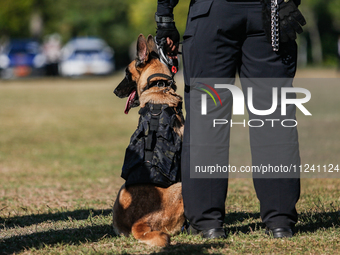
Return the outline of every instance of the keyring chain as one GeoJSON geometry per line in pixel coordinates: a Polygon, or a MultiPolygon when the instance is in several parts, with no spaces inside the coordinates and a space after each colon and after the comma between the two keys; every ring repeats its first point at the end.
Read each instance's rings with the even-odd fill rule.
{"type": "Polygon", "coordinates": [[[271,0],[271,40],[273,51],[278,51],[279,49],[279,12],[278,7],[277,0],[271,0]]]}

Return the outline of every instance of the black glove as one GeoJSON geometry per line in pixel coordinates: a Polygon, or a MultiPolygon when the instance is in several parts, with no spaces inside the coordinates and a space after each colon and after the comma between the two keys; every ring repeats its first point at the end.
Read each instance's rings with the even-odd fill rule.
{"type": "MultiPolygon", "coordinates": [[[[290,40],[296,40],[296,33],[301,34],[303,31],[302,26],[306,25],[306,22],[303,16],[297,7],[293,0],[289,0],[288,2],[282,1],[279,5],[279,32],[280,42],[287,42],[290,40]]],[[[263,24],[266,34],[268,41],[271,42],[271,0],[261,0],[263,8],[262,11],[263,24]]]]}
{"type": "Polygon", "coordinates": [[[178,48],[180,37],[179,33],[175,25],[175,22],[157,22],[156,41],[157,44],[160,44],[162,42],[162,38],[164,42],[168,36],[178,48]]]}
{"type": "Polygon", "coordinates": [[[304,17],[298,9],[294,2],[291,0],[288,2],[282,2],[279,6],[279,15],[280,31],[279,29],[280,37],[280,41],[283,42],[287,42],[290,40],[295,40],[296,38],[296,33],[301,34],[303,31],[302,26],[306,25],[306,21],[304,17]]]}

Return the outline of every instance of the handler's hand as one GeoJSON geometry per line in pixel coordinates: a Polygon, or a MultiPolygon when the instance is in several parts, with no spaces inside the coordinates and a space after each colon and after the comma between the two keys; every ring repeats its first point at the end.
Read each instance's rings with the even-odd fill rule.
{"type": "Polygon", "coordinates": [[[156,41],[157,44],[161,44],[162,40],[166,40],[165,43],[165,48],[164,48],[167,54],[170,57],[176,56],[178,52],[178,48],[180,36],[178,31],[175,25],[175,22],[157,22],[156,41]]]}
{"type": "Polygon", "coordinates": [[[178,50],[178,45],[175,45],[172,40],[168,37],[167,37],[165,46],[165,50],[169,58],[173,59],[177,59],[178,57],[177,58],[178,50]]]}

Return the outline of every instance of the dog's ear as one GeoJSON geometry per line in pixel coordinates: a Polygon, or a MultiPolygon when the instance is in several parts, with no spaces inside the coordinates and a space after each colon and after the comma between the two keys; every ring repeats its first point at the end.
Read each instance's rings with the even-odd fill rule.
{"type": "Polygon", "coordinates": [[[137,41],[137,54],[138,64],[144,64],[148,59],[149,55],[149,51],[147,46],[147,42],[143,34],[140,34],[137,41]]]}
{"type": "Polygon", "coordinates": [[[149,33],[147,40],[147,44],[149,52],[152,52],[153,51],[157,53],[157,47],[155,43],[155,41],[152,35],[150,34],[149,33]]]}

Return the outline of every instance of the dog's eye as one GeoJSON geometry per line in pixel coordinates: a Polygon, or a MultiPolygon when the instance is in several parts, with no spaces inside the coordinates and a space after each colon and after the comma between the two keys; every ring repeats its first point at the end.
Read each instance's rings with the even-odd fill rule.
{"type": "Polygon", "coordinates": [[[165,87],[169,84],[165,81],[163,80],[159,81],[157,81],[157,86],[160,87],[165,87]]]}
{"type": "Polygon", "coordinates": [[[132,75],[130,71],[128,70],[128,66],[125,70],[125,77],[128,81],[132,81],[132,75]]]}

